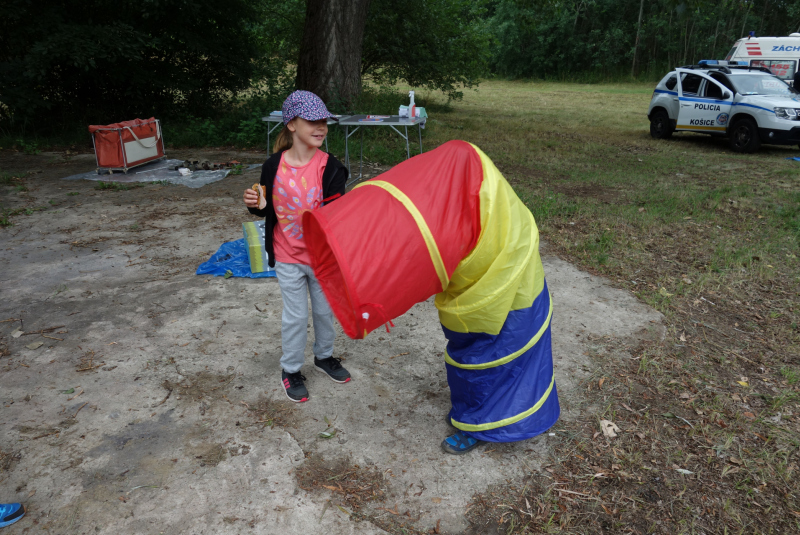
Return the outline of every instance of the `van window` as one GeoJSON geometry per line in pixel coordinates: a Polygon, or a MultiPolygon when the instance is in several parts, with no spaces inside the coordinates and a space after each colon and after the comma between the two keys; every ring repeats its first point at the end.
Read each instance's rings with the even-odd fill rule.
{"type": "Polygon", "coordinates": [[[677,84],[677,79],[676,75],[673,75],[669,77],[669,79],[665,82],[665,86],[670,90],[674,90],[677,84]]]}
{"type": "Polygon", "coordinates": [[[738,45],[735,45],[730,51],[726,57],[725,56],[725,60],[729,60],[732,58],[736,51],[738,47],[738,45]]]}
{"type": "Polygon", "coordinates": [[[683,93],[686,94],[697,94],[701,83],[703,78],[697,75],[693,74],[687,74],[682,80],[681,84],[683,93]]]}
{"type": "Polygon", "coordinates": [[[796,60],[751,60],[750,66],[767,67],[775,75],[784,80],[791,80],[796,70],[796,60]]]}

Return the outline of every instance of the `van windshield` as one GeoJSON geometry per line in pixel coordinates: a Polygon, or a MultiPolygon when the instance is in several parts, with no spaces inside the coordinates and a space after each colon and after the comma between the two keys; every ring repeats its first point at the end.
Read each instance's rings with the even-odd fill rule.
{"type": "Polygon", "coordinates": [[[738,47],[738,44],[733,47],[725,58],[726,61],[731,59],[735,53],[738,47]]]}
{"type": "Polygon", "coordinates": [[[795,96],[799,93],[794,90],[781,79],[773,75],[757,73],[748,73],[738,74],[738,73],[729,77],[735,87],[736,91],[743,95],[755,95],[778,96],[791,97],[795,96]]]}

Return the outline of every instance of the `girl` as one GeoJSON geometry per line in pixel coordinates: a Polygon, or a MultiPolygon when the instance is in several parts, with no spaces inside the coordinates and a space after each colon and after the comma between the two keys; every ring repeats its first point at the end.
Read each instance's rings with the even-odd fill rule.
{"type": "Polygon", "coordinates": [[[315,367],[336,382],[343,383],[350,381],[350,374],[332,354],[334,338],[333,314],[310,265],[310,258],[305,245],[302,224],[302,213],[317,208],[344,194],[348,173],[346,168],[330,154],[320,150],[328,131],[327,121],[332,115],[318,96],[308,91],[294,91],[285,101],[282,108],[284,126],[275,143],[272,156],[263,164],[260,185],[267,189],[262,197],[253,189],[246,189],[243,200],[251,213],[265,218],[265,247],[269,257],[269,266],[275,269],[283,299],[282,328],[282,384],[288,398],[294,402],[305,402],[310,398],[304,383],[306,379],[300,371],[304,363],[308,318],[307,294],[311,296],[315,342],[313,350],[315,367]]]}

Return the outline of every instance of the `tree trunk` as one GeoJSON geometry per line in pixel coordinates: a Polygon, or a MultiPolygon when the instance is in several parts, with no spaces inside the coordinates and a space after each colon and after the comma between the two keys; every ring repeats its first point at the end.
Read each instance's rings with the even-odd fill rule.
{"type": "Polygon", "coordinates": [[[637,30],[635,42],[633,60],[632,64],[631,77],[635,77],[636,71],[637,52],[639,43],[642,18],[643,12],[644,0],[641,0],[640,4],[640,8],[637,26],[637,30]]]}
{"type": "Polygon", "coordinates": [[[370,0],[307,0],[307,6],[303,34],[298,63],[296,82],[297,88],[314,92],[329,104],[351,104],[358,95],[361,88],[361,62],[363,37],[370,0]]]}

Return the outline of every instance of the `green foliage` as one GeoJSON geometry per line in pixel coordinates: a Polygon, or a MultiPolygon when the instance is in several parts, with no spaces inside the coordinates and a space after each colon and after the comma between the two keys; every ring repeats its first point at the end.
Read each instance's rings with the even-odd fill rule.
{"type": "Polygon", "coordinates": [[[38,142],[34,141],[27,142],[23,139],[20,138],[16,139],[16,143],[22,150],[24,154],[33,155],[39,154],[41,152],[38,147],[38,142]]]}
{"type": "Polygon", "coordinates": [[[800,8],[797,3],[765,0],[742,2],[726,0],[659,0],[643,3],[639,0],[569,0],[565,1],[499,0],[493,4],[494,9],[489,25],[493,30],[495,40],[493,66],[495,73],[509,77],[571,79],[595,81],[630,75],[635,47],[640,5],[643,12],[637,59],[637,73],[650,78],[662,75],[666,69],[704,59],[724,58],[735,41],[753,29],[760,35],[786,35],[797,30],[800,8]]]}
{"type": "Polygon", "coordinates": [[[487,73],[490,56],[490,35],[486,22],[486,1],[458,0],[408,0],[404,2],[389,0],[372,0],[364,36],[362,59],[362,75],[369,75],[376,83],[392,85],[401,80],[413,87],[444,91],[451,99],[459,99],[464,94],[458,89],[477,86],[479,78],[487,73]]]}
{"type": "Polygon", "coordinates": [[[28,207],[12,209],[7,209],[0,206],[0,227],[8,227],[13,226],[13,222],[11,221],[11,217],[18,215],[30,215],[37,211],[41,211],[45,209],[41,207],[35,208],[28,207]]]}
{"type": "Polygon", "coordinates": [[[264,49],[251,21],[264,20],[264,2],[232,0],[223,3],[210,0],[156,0],[107,2],[100,0],[68,0],[64,2],[35,2],[31,0],[9,0],[0,5],[0,102],[6,105],[0,109],[6,120],[24,124],[33,120],[78,118],[90,122],[107,123],[127,118],[173,113],[178,110],[205,111],[229,99],[230,95],[249,88],[252,77],[265,72],[264,49]]]}
{"type": "Polygon", "coordinates": [[[241,175],[246,167],[244,164],[235,164],[229,173],[229,175],[241,175]]]}

